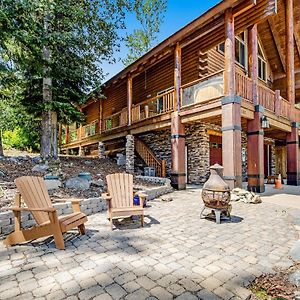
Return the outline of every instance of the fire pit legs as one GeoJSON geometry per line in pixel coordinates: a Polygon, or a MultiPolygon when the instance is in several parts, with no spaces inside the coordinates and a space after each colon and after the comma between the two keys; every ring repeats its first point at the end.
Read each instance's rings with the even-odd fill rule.
{"type": "Polygon", "coordinates": [[[204,205],[202,210],[200,214],[200,217],[201,219],[206,218],[215,218],[217,224],[219,224],[221,223],[221,219],[222,213],[227,217],[225,218],[231,220],[230,212],[231,210],[231,205],[229,205],[228,209],[221,208],[223,209],[213,208],[207,207],[204,205]],[[205,210],[206,208],[212,212],[206,215],[203,214],[205,210]]]}

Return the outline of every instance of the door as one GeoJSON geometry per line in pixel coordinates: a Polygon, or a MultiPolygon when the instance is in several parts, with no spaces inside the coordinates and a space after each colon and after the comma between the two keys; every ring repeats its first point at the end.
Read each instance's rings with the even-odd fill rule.
{"type": "Polygon", "coordinates": [[[223,137],[219,136],[210,135],[209,141],[210,149],[210,166],[217,163],[218,164],[222,165],[222,138],[223,137]]]}

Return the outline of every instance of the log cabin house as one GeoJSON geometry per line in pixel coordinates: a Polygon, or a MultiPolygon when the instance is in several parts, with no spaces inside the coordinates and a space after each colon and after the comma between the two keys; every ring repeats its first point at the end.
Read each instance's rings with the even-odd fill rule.
{"type": "MultiPolygon", "coordinates": [[[[203,184],[209,175],[209,166],[218,162],[224,166],[224,177],[232,187],[240,187],[243,181],[248,181],[248,189],[257,192],[264,192],[264,181],[267,176],[280,173],[287,178],[287,184],[299,185],[299,130],[300,112],[294,104],[300,102],[300,0],[224,0],[155,47],[138,60],[107,81],[102,87],[102,92],[106,97],[99,99],[91,98],[80,108],[86,116],[86,123],[72,126],[63,126],[61,152],[83,155],[94,155],[98,153],[98,143],[104,144],[107,154],[113,155],[123,152],[132,157],[132,135],[134,139],[134,147],[136,158],[146,166],[155,167],[156,175],[170,177],[174,187],[184,190],[186,183],[203,184]]],[[[127,160],[127,170],[132,170],[131,162],[127,160]]]]}

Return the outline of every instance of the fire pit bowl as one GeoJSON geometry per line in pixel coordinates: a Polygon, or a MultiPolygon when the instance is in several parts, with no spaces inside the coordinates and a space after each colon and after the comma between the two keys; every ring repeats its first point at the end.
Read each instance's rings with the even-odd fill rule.
{"type": "Polygon", "coordinates": [[[231,205],[230,204],[230,188],[227,183],[223,180],[222,175],[223,167],[218,164],[216,164],[210,167],[210,171],[211,173],[209,178],[204,185],[202,191],[202,199],[204,203],[204,207],[201,213],[201,216],[206,207],[207,208],[211,209],[216,217],[217,224],[220,223],[220,218],[222,211],[227,215],[225,216],[230,216],[231,205]]]}

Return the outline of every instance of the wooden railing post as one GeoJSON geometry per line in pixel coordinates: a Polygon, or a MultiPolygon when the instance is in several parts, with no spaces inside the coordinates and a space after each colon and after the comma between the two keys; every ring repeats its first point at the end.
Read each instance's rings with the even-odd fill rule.
{"type": "Polygon", "coordinates": [[[165,178],[166,176],[166,162],[167,161],[163,160],[161,162],[161,177],[165,178]]]}
{"type": "Polygon", "coordinates": [[[68,144],[70,140],[70,136],[69,127],[67,124],[66,129],[66,144],[68,144]]]}
{"type": "Polygon", "coordinates": [[[99,134],[101,134],[103,129],[103,123],[102,125],[103,119],[103,106],[102,99],[100,99],[99,102],[99,115],[98,128],[99,134]]]}
{"type": "Polygon", "coordinates": [[[281,103],[280,90],[275,90],[275,104],[274,102],[275,108],[275,114],[278,116],[282,115],[281,114],[281,103]]]}
{"type": "Polygon", "coordinates": [[[258,40],[257,36],[258,36],[257,24],[254,24],[249,30],[249,37],[248,41],[249,49],[249,57],[248,62],[249,66],[250,76],[252,80],[252,97],[254,106],[258,104],[258,40]]]}
{"type": "Polygon", "coordinates": [[[180,111],[181,103],[181,95],[180,91],[181,85],[181,48],[178,42],[175,49],[175,54],[174,61],[175,59],[174,78],[174,110],[176,111],[180,111]]]}
{"type": "Polygon", "coordinates": [[[130,74],[127,79],[127,102],[128,118],[128,126],[130,126],[132,122],[132,114],[131,116],[132,110],[132,96],[133,98],[132,89],[132,77],[130,74]]]}

